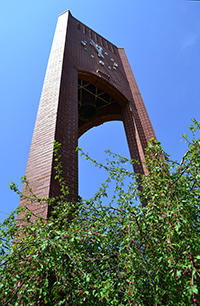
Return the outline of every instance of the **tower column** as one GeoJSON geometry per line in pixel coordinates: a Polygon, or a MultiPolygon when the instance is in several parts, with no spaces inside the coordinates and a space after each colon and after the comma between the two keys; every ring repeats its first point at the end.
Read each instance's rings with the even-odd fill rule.
{"type": "Polygon", "coordinates": [[[123,120],[130,152],[131,158],[135,159],[140,161],[141,165],[135,165],[134,169],[136,172],[143,173],[146,171],[143,165],[145,153],[145,150],[151,138],[157,139],[152,126],[145,106],[138,87],[136,82],[134,76],[123,48],[119,48],[118,50],[129,85],[132,97],[131,101],[123,108],[123,112],[124,120],[123,120]]]}
{"type": "MultiPolygon", "coordinates": [[[[44,82],[39,106],[35,125],[32,140],[27,166],[25,174],[30,183],[30,185],[34,193],[39,197],[49,197],[50,193],[52,177],[53,155],[53,143],[55,139],[56,126],[57,122],[57,116],[59,104],[61,79],[63,67],[63,61],[68,20],[69,14],[63,14],[58,20],[54,38],[50,55],[47,68],[44,82]]],[[[30,209],[44,217],[48,215],[47,209],[43,208],[40,210],[37,202],[30,205],[30,209]]],[[[23,185],[23,193],[26,193],[26,189],[23,185]]],[[[24,200],[21,200],[20,205],[23,205],[24,200]]]]}
{"type": "MultiPolygon", "coordinates": [[[[57,115],[57,120],[55,136],[55,140],[61,143],[61,147],[59,155],[61,155],[60,160],[62,167],[62,175],[66,182],[66,184],[69,188],[69,193],[68,200],[73,202],[78,200],[78,152],[75,151],[78,145],[78,73],[77,69],[70,64],[70,60],[66,59],[66,61],[64,64],[65,69],[63,70],[62,79],[60,90],[59,105],[57,115]]],[[[55,175],[54,166],[53,164],[51,182],[50,196],[54,196],[59,194],[60,188],[58,182],[54,180],[55,175]]]]}
{"type": "Polygon", "coordinates": [[[140,164],[136,163],[133,165],[134,171],[136,173],[144,174],[145,172],[145,168],[143,167],[144,159],[144,149],[141,142],[135,121],[134,114],[132,109],[133,107],[133,102],[128,102],[122,111],[123,115],[123,122],[126,135],[130,153],[131,158],[138,161],[139,163],[140,164]]]}

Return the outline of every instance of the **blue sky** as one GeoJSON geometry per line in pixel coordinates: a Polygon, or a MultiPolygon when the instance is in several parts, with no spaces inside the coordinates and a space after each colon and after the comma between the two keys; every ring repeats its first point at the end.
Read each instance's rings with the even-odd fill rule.
{"type": "MultiPolygon", "coordinates": [[[[63,11],[70,9],[72,15],[119,47],[124,48],[131,66],[148,112],[158,140],[162,143],[164,150],[171,154],[173,159],[180,160],[186,148],[183,142],[179,142],[182,134],[187,131],[191,118],[200,119],[200,62],[199,58],[200,50],[200,2],[183,0],[123,0],[98,1],[52,0],[18,0],[0,0],[0,112],[1,116],[0,129],[1,148],[0,152],[1,162],[0,190],[1,194],[0,211],[9,213],[19,205],[19,198],[9,190],[9,183],[13,181],[19,183],[20,177],[24,175],[38,106],[48,59],[58,16],[63,11]]],[[[111,148],[114,152],[129,156],[124,130],[121,122],[111,122],[91,130],[80,138],[79,144],[95,158],[102,161],[104,157],[104,150],[111,148]]],[[[103,173],[84,162],[83,157],[80,161],[80,194],[84,197],[92,196],[104,178],[103,173]]],[[[6,215],[0,212],[0,222],[6,215]]]]}

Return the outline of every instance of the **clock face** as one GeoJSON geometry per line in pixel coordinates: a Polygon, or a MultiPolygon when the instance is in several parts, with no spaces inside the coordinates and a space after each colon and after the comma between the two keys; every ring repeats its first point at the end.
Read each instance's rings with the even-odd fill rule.
{"type": "MultiPolygon", "coordinates": [[[[101,67],[106,67],[111,70],[114,69],[112,70],[117,70],[118,66],[118,65],[112,57],[110,60],[111,61],[110,65],[106,66],[103,60],[106,57],[104,56],[108,56],[108,54],[107,52],[103,52],[103,48],[97,44],[92,40],[91,39],[90,44],[90,45],[94,47],[93,48],[96,52],[98,57],[102,59],[100,60],[99,61],[99,65],[103,66],[101,67]]],[[[81,41],[82,46],[83,46],[85,51],[87,51],[87,41],[85,40],[83,41],[81,41]]],[[[95,55],[91,54],[91,58],[94,58],[94,56],[95,55]]]]}

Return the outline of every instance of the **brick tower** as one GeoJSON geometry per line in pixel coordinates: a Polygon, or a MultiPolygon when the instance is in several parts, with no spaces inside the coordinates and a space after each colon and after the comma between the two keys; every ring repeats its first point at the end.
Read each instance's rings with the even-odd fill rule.
{"type": "MultiPolygon", "coordinates": [[[[59,16],[48,64],[36,121],[27,166],[26,175],[34,192],[39,196],[53,196],[59,193],[59,186],[54,180],[53,143],[54,139],[62,144],[60,152],[63,169],[63,175],[69,188],[69,200],[76,201],[78,193],[78,156],[75,150],[78,145],[78,137],[93,127],[112,120],[119,120],[123,121],[131,157],[138,160],[140,164],[134,166],[134,172],[139,173],[144,173],[142,162],[144,158],[144,152],[149,140],[155,136],[151,123],[123,48],[118,48],[114,45],[73,17],[69,10],[59,16]]],[[[45,218],[48,214],[47,209],[40,212],[45,218]]],[[[36,209],[33,204],[32,210],[36,209]]]]}

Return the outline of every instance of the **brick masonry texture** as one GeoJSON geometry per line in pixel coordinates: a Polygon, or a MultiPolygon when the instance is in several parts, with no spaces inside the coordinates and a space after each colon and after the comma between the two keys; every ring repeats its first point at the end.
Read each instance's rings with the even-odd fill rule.
{"type": "MultiPolygon", "coordinates": [[[[119,120],[123,121],[131,157],[140,161],[140,165],[134,166],[134,171],[141,174],[145,172],[143,165],[145,149],[150,139],[155,137],[154,132],[145,107],[131,69],[123,48],[117,48],[117,47],[73,17],[68,10],[59,16],[48,64],[39,107],[32,140],[26,172],[26,175],[35,194],[40,197],[54,196],[59,194],[59,185],[54,179],[55,174],[53,156],[53,141],[55,140],[61,143],[61,160],[63,168],[63,175],[69,188],[69,201],[77,201],[78,191],[78,156],[75,150],[78,145],[78,137],[94,126],[98,126],[104,122],[114,120],[119,120]],[[90,82],[100,89],[106,92],[117,101],[117,106],[109,105],[94,121],[83,123],[79,126],[78,113],[78,79],[90,82]],[[97,44],[103,48],[104,58],[100,58],[97,51],[91,42],[92,40],[97,44]],[[98,62],[103,61],[104,65],[98,62]],[[117,68],[114,63],[117,63],[117,68]]],[[[33,203],[30,207],[31,210],[36,212],[45,218],[49,215],[47,207],[42,208],[33,203]]],[[[26,192],[24,186],[22,191],[26,192]]]]}

